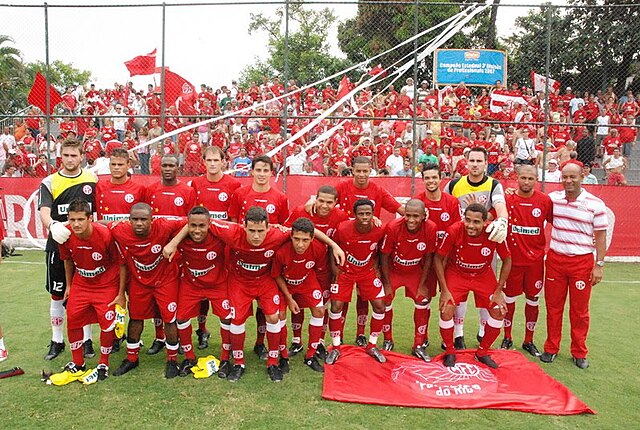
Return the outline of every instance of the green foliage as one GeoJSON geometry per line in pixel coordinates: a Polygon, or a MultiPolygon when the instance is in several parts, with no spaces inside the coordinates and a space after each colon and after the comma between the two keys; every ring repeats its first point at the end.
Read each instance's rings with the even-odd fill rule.
{"type": "MultiPolygon", "coordinates": [[[[88,83],[91,78],[91,72],[75,68],[72,63],[65,63],[59,60],[55,60],[50,64],[49,73],[49,77],[51,84],[58,88],[62,93],[66,87],[74,87],[78,85],[84,85],[88,83]]],[[[29,64],[26,67],[30,79],[33,80],[37,71],[40,71],[44,76],[46,69],[46,64],[41,61],[37,61],[29,64]]]]}

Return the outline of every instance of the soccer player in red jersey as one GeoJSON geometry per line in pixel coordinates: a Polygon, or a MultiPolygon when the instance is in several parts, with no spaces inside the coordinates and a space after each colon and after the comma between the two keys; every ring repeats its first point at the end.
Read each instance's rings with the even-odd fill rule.
{"type": "Polygon", "coordinates": [[[517,296],[524,293],[526,298],[525,313],[525,336],[522,348],[533,356],[540,356],[539,352],[533,341],[534,332],[538,317],[539,297],[542,291],[544,278],[545,236],[544,228],[545,222],[552,222],[552,204],[550,198],[545,194],[534,189],[537,182],[537,170],[535,166],[523,164],[518,169],[518,189],[512,194],[505,194],[506,202],[509,215],[509,231],[506,239],[512,256],[512,267],[504,289],[507,312],[504,319],[504,338],[501,345],[502,349],[511,349],[513,345],[512,334],[512,327],[517,296]]]}
{"type": "MultiPolygon", "coordinates": [[[[194,178],[188,184],[196,191],[196,206],[208,207],[211,219],[228,220],[228,210],[230,203],[231,196],[240,186],[240,182],[233,177],[223,173],[223,163],[225,155],[221,148],[214,146],[208,146],[203,153],[203,158],[206,169],[206,174],[202,176],[194,178]]],[[[201,309],[198,318],[198,328],[196,331],[198,338],[198,349],[204,349],[208,347],[208,341],[210,334],[206,327],[206,320],[209,309],[209,300],[204,300],[201,304],[201,309]]]]}
{"type": "Polygon", "coordinates": [[[395,219],[386,225],[384,236],[380,251],[380,262],[381,276],[385,291],[385,318],[383,328],[384,340],[382,350],[392,351],[394,345],[392,332],[393,312],[392,303],[397,289],[405,287],[405,296],[414,301],[414,321],[415,327],[412,354],[426,361],[431,361],[423,345],[425,338],[427,323],[425,307],[429,298],[426,285],[426,279],[431,267],[432,259],[436,248],[437,230],[436,224],[427,219],[424,201],[417,199],[411,199],[406,203],[404,217],[395,219]]]}
{"type": "MultiPolygon", "coordinates": [[[[232,196],[228,211],[229,220],[242,224],[247,210],[254,205],[266,209],[270,224],[284,224],[289,215],[288,200],[285,194],[276,189],[271,187],[270,180],[274,167],[273,161],[267,155],[262,155],[253,158],[251,165],[252,184],[238,188],[232,196]]],[[[266,322],[263,311],[259,307],[256,311],[257,333],[254,352],[263,360],[267,358],[267,350],[264,344],[266,332],[266,322]]]]}
{"type": "Polygon", "coordinates": [[[295,220],[291,226],[291,241],[283,244],[276,253],[272,268],[272,275],[275,279],[287,303],[281,303],[280,317],[281,325],[281,351],[286,353],[286,305],[294,315],[302,313],[304,308],[309,308],[312,316],[309,325],[309,336],[307,352],[303,363],[315,371],[324,372],[324,368],[318,361],[315,354],[321,338],[325,311],[322,287],[318,281],[316,273],[327,272],[327,251],[325,245],[314,239],[314,224],[307,218],[302,217],[295,220]]]}
{"type": "Polygon", "coordinates": [[[127,331],[127,357],[113,374],[118,377],[137,367],[139,362],[140,336],[143,330],[144,320],[154,318],[159,314],[166,332],[166,337],[159,349],[167,345],[167,362],[165,370],[165,378],[172,378],[178,375],[179,369],[176,360],[179,348],[176,324],[176,316],[178,293],[178,265],[164,258],[161,250],[185,224],[184,219],[153,218],[151,207],[145,203],[136,203],[131,209],[129,222],[112,225],[111,231],[126,262],[129,275],[129,285],[128,290],[130,319],[127,331]]]}
{"type": "Polygon", "coordinates": [[[379,362],[384,363],[386,359],[376,346],[378,337],[383,327],[385,305],[384,300],[385,294],[382,282],[377,276],[378,256],[378,245],[384,234],[384,229],[373,222],[374,203],[366,199],[357,200],[352,210],[357,218],[341,223],[334,235],[334,240],[344,251],[347,257],[344,267],[340,269],[332,262],[332,271],[336,282],[331,287],[331,309],[329,313],[329,325],[333,348],[328,354],[325,363],[334,364],[339,357],[344,325],[342,314],[344,304],[351,300],[354,285],[358,287],[362,300],[370,301],[373,308],[369,339],[366,345],[367,353],[379,362]]]}
{"type": "Polygon", "coordinates": [[[220,331],[222,342],[222,352],[220,356],[221,361],[218,376],[225,379],[231,368],[229,360],[231,350],[230,331],[230,324],[233,311],[228,298],[227,287],[227,268],[225,264],[225,243],[209,232],[211,216],[207,207],[197,206],[190,211],[187,221],[188,236],[178,246],[181,264],[180,283],[178,296],[177,323],[179,339],[185,355],[185,359],[180,366],[180,376],[186,376],[190,374],[190,369],[196,365],[196,357],[193,350],[191,318],[198,317],[203,299],[210,303],[214,314],[220,318],[220,331]]]}
{"type": "Polygon", "coordinates": [[[509,250],[505,242],[499,243],[489,240],[489,234],[485,231],[488,215],[487,209],[481,204],[472,203],[465,209],[463,221],[453,225],[447,231],[434,259],[435,269],[441,289],[440,302],[440,331],[445,346],[444,365],[448,367],[454,367],[456,359],[454,344],[454,318],[455,306],[462,301],[466,301],[469,293],[474,292],[476,307],[488,309],[489,315],[485,332],[475,355],[477,360],[492,368],[497,368],[498,364],[488,355],[488,350],[500,333],[506,308],[503,289],[511,268],[511,258],[509,250]],[[491,264],[496,250],[503,261],[498,282],[491,264]]]}
{"type": "Polygon", "coordinates": [[[88,324],[98,322],[101,330],[100,339],[101,346],[99,363],[97,367],[97,379],[85,379],[83,383],[90,383],[108,378],[109,358],[115,336],[114,331],[116,323],[115,305],[125,306],[126,269],[108,227],[93,222],[91,205],[84,200],[79,199],[69,203],[67,227],[72,233],[69,239],[59,247],[60,257],[64,262],[67,287],[65,294],[67,317],[67,329],[72,355],[72,361],[66,365],[62,374],[52,376],[52,382],[57,385],[61,385],[85,378],[92,372],[86,372],[83,350],[83,327],[88,324]]]}
{"type": "Polygon", "coordinates": [[[141,184],[134,181],[129,177],[128,172],[130,165],[130,160],[127,150],[121,148],[117,148],[112,152],[109,163],[111,177],[107,180],[100,180],[96,186],[96,211],[98,220],[113,221],[128,218],[132,206],[136,203],[143,201],[145,194],[145,187],[141,184]]]}

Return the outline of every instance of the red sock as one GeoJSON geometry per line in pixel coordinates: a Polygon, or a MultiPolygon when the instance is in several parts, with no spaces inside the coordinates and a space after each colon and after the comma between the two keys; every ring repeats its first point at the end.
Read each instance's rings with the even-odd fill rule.
{"type": "Polygon", "coordinates": [[[375,312],[372,312],[372,316],[370,324],[370,337],[367,345],[367,349],[370,349],[376,347],[378,337],[383,327],[385,319],[385,314],[379,314],[375,312]]]}
{"type": "Polygon", "coordinates": [[[198,329],[202,332],[206,332],[207,330],[206,324],[207,318],[208,313],[210,308],[210,304],[208,300],[202,300],[200,303],[200,309],[198,319],[198,329]]]}
{"type": "Polygon", "coordinates": [[[72,359],[73,363],[77,366],[84,366],[83,343],[83,328],[73,329],[68,328],[67,331],[72,355],[72,359]]]}
{"type": "Polygon", "coordinates": [[[504,317],[504,337],[508,339],[512,339],[512,327],[515,311],[516,304],[515,303],[516,297],[505,297],[506,301],[507,311],[504,317]]]}
{"type": "Polygon", "coordinates": [[[525,317],[526,323],[525,336],[524,343],[532,343],[533,341],[534,333],[538,318],[539,310],[538,301],[534,301],[527,299],[525,307],[525,317]]]}
{"type": "Polygon", "coordinates": [[[222,348],[220,360],[223,361],[228,361],[230,357],[231,347],[232,349],[231,343],[231,339],[230,328],[228,324],[224,324],[220,323],[220,331],[222,343],[222,348]]]}
{"type": "Polygon", "coordinates": [[[155,318],[154,317],[153,322],[155,326],[155,339],[160,340],[165,342],[166,338],[163,321],[159,318],[155,318]]]}
{"type": "Polygon", "coordinates": [[[281,357],[287,359],[289,358],[287,345],[288,335],[288,329],[286,324],[286,320],[280,320],[280,337],[279,352],[281,357]]]}
{"type": "Polygon", "coordinates": [[[303,309],[297,314],[291,314],[291,322],[292,330],[293,334],[292,343],[302,343],[301,339],[302,335],[302,327],[304,323],[305,316],[303,309]]]}
{"type": "Polygon", "coordinates": [[[325,339],[327,330],[328,329],[329,319],[329,314],[328,310],[326,310],[323,319],[323,326],[322,324],[320,339],[323,340],[325,339]]]}
{"type": "Polygon", "coordinates": [[[230,333],[231,347],[233,352],[234,362],[235,365],[245,365],[244,354],[244,346],[246,334],[244,324],[240,325],[235,325],[231,324],[230,329],[230,333]]]}
{"type": "Polygon", "coordinates": [[[382,331],[384,336],[384,340],[393,341],[393,331],[392,327],[393,319],[393,309],[392,305],[388,305],[385,309],[384,319],[383,322],[382,331]]]}
{"type": "Polygon", "coordinates": [[[308,330],[309,333],[307,353],[306,352],[305,358],[311,358],[315,353],[321,337],[323,329],[323,318],[319,318],[311,317],[308,330]]]}
{"type": "Polygon", "coordinates": [[[342,320],[343,328],[347,318],[347,314],[349,309],[349,302],[345,302],[343,305],[342,314],[342,320]]]}
{"type": "Polygon", "coordinates": [[[127,342],[127,360],[133,362],[134,362],[138,361],[139,355],[140,345],[140,341],[133,343],[131,343],[128,339],[127,342]]]}
{"type": "Polygon", "coordinates": [[[266,328],[266,318],[261,308],[257,308],[255,314],[257,329],[257,334],[255,344],[257,345],[264,344],[265,340],[266,328]]]}
{"type": "Polygon", "coordinates": [[[195,354],[193,349],[192,334],[192,325],[190,320],[182,324],[178,322],[178,334],[180,345],[182,346],[186,359],[195,359],[195,354]]]}
{"type": "Polygon", "coordinates": [[[446,348],[445,354],[455,354],[454,341],[454,323],[453,319],[445,321],[440,319],[439,323],[440,331],[441,336],[446,348]]]}
{"type": "Polygon", "coordinates": [[[100,333],[100,356],[99,363],[102,364],[109,365],[109,357],[111,353],[112,349],[113,342],[115,338],[114,329],[106,332],[102,331],[100,333]]]}
{"type": "Polygon", "coordinates": [[[364,335],[368,317],[368,302],[361,299],[360,296],[357,296],[356,308],[357,314],[357,329],[356,336],[364,335]]]}
{"type": "Polygon", "coordinates": [[[266,328],[267,333],[266,334],[268,351],[267,366],[276,365],[278,364],[279,349],[280,341],[280,332],[281,332],[279,323],[273,324],[267,323],[266,328]]]}
{"type": "Polygon", "coordinates": [[[413,348],[420,346],[424,343],[426,337],[428,322],[428,316],[430,311],[427,304],[416,304],[414,308],[414,313],[413,317],[414,321],[414,341],[413,348]]]}
{"type": "Polygon", "coordinates": [[[335,314],[329,311],[329,323],[328,325],[333,347],[339,347],[342,336],[344,325],[344,320],[341,311],[335,314]]]}
{"type": "Polygon", "coordinates": [[[502,327],[502,321],[496,320],[490,316],[485,327],[485,333],[479,347],[477,351],[477,355],[480,356],[488,355],[488,351],[492,345],[499,335],[502,327]]]}
{"type": "Polygon", "coordinates": [[[178,351],[179,347],[179,343],[177,341],[175,344],[171,344],[168,342],[166,342],[167,361],[176,361],[177,359],[178,351]]]}

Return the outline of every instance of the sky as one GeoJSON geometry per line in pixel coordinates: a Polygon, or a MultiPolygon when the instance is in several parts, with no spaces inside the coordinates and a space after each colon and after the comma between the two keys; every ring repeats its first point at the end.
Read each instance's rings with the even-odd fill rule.
{"type": "MultiPolygon", "coordinates": [[[[154,82],[151,76],[129,77],[124,62],[138,55],[143,55],[158,48],[157,66],[161,66],[162,32],[162,8],[158,6],[99,8],[82,8],[76,6],[92,4],[89,0],[48,1],[49,41],[49,61],[61,60],[83,70],[90,70],[97,88],[112,87],[114,82],[122,83],[131,80],[137,89],[146,89],[146,85],[154,82]],[[75,6],[77,7],[52,7],[56,5],[75,6]]],[[[256,58],[266,59],[267,35],[259,33],[247,34],[251,13],[262,13],[270,17],[279,5],[267,4],[236,4],[215,6],[166,6],[165,65],[188,80],[197,87],[203,82],[215,88],[238,78],[241,70],[256,58]]],[[[11,36],[26,62],[46,60],[44,7],[33,7],[44,3],[5,0],[0,8],[3,23],[0,34],[11,36]]],[[[498,35],[504,37],[514,32],[514,19],[527,13],[526,7],[500,7],[498,17],[498,35]]],[[[341,21],[356,15],[356,3],[328,5],[341,21]]],[[[538,4],[542,2],[532,0],[508,0],[502,3],[509,5],[538,4]]],[[[126,3],[140,5],[159,4],[161,0],[133,0],[126,3]]],[[[340,55],[334,29],[330,41],[334,54],[340,55]]],[[[169,0],[173,4],[192,3],[199,0],[169,0]]],[[[104,0],[99,4],[114,5],[123,3],[104,0]]],[[[257,0],[253,3],[265,3],[257,0]]]]}

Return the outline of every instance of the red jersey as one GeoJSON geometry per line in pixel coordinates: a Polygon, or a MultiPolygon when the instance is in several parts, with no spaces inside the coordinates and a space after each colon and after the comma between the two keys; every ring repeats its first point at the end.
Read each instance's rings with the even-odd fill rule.
{"type": "Polygon", "coordinates": [[[296,253],[291,242],[284,243],[277,251],[273,260],[271,275],[274,279],[281,274],[289,287],[295,288],[309,279],[310,281],[317,280],[316,272],[327,272],[327,246],[315,239],[314,239],[307,250],[302,254],[296,253]]]}
{"type": "Polygon", "coordinates": [[[544,225],[545,221],[551,223],[553,219],[553,210],[552,203],[547,194],[534,190],[534,194],[530,197],[521,197],[515,193],[505,195],[509,217],[509,226],[507,238],[507,242],[511,251],[514,265],[524,265],[543,260],[545,252],[545,238],[544,225]]]}
{"type": "Polygon", "coordinates": [[[317,213],[311,216],[305,209],[303,205],[294,209],[284,224],[286,226],[290,228],[294,221],[301,217],[309,218],[313,223],[316,229],[321,231],[331,238],[335,232],[337,227],[340,223],[349,219],[346,213],[339,208],[334,208],[327,217],[320,217],[317,213]]]}
{"type": "Polygon", "coordinates": [[[389,265],[391,270],[397,273],[409,273],[421,268],[421,264],[423,257],[428,254],[435,253],[436,247],[437,235],[436,237],[437,228],[435,223],[429,220],[425,220],[417,231],[412,233],[406,228],[406,221],[404,217],[395,219],[386,225],[384,238],[379,252],[390,255],[389,265]]]}
{"type": "Polygon", "coordinates": [[[198,288],[211,288],[226,281],[227,273],[224,254],[225,248],[224,242],[215,236],[211,228],[203,242],[199,243],[194,242],[190,237],[185,238],[178,247],[180,253],[181,271],[181,281],[198,288]]]}
{"type": "Polygon", "coordinates": [[[129,179],[123,184],[114,184],[108,179],[98,181],[95,192],[97,220],[102,220],[113,221],[128,218],[130,213],[131,207],[136,203],[144,201],[145,191],[145,187],[141,184],[129,179]]]}
{"type": "Polygon", "coordinates": [[[85,156],[87,160],[95,160],[100,157],[100,152],[102,151],[102,147],[99,141],[95,139],[89,139],[91,140],[86,140],[84,144],[84,148],[85,156]]]}
{"type": "Polygon", "coordinates": [[[186,216],[195,205],[196,197],[196,193],[194,189],[182,182],[178,181],[176,185],[170,186],[164,186],[161,182],[148,186],[146,200],[152,208],[154,216],[186,216]]]}
{"type": "Polygon", "coordinates": [[[178,275],[178,266],[176,260],[170,262],[163,257],[162,249],[187,222],[183,219],[161,219],[153,219],[149,235],[145,237],[139,237],[134,233],[131,223],[120,223],[116,225],[111,225],[111,232],[125,261],[131,277],[135,277],[139,283],[151,287],[157,287],[167,282],[177,279],[178,275]]]}
{"type": "Polygon", "coordinates": [[[386,189],[374,182],[369,181],[365,188],[359,188],[355,186],[352,179],[345,179],[339,183],[336,187],[339,193],[338,200],[341,209],[351,218],[355,216],[353,213],[353,206],[356,201],[360,199],[370,199],[374,204],[374,216],[380,219],[382,207],[392,214],[396,212],[401,205],[386,189]]]}
{"type": "Polygon", "coordinates": [[[240,224],[244,224],[244,217],[249,208],[253,206],[258,206],[264,208],[268,214],[270,224],[284,224],[289,215],[288,202],[288,198],[280,191],[272,187],[266,192],[257,192],[253,190],[252,185],[247,185],[237,189],[232,196],[228,211],[228,215],[230,219],[234,219],[240,224]]]}
{"type": "Polygon", "coordinates": [[[212,182],[207,179],[206,175],[195,178],[188,183],[196,192],[196,200],[195,205],[204,207],[208,209],[212,219],[229,220],[227,212],[230,204],[230,199],[233,194],[240,186],[240,182],[232,176],[224,174],[218,182],[212,182]]]}
{"type": "Polygon", "coordinates": [[[221,221],[212,221],[210,228],[210,232],[221,239],[228,246],[230,261],[227,267],[231,276],[245,280],[252,286],[255,285],[256,278],[263,276],[270,276],[271,272],[271,264],[275,253],[285,241],[289,240],[289,235],[276,228],[269,228],[266,237],[262,244],[257,247],[252,246],[247,240],[246,232],[241,225],[233,223],[221,221]]]}
{"type": "Polygon", "coordinates": [[[106,226],[92,222],[93,231],[88,239],[81,239],[73,233],[70,226],[66,227],[72,234],[64,244],[59,245],[60,260],[72,260],[76,266],[72,282],[74,287],[84,287],[92,290],[103,289],[119,290],[119,266],[123,263],[110,231],[106,226]]]}
{"type": "Polygon", "coordinates": [[[499,255],[503,260],[510,256],[510,252],[506,242],[498,243],[489,240],[489,234],[483,230],[479,237],[470,237],[466,232],[464,222],[462,221],[453,225],[448,229],[441,244],[437,251],[441,256],[449,258],[445,271],[453,270],[464,276],[481,276],[493,271],[492,264],[494,252],[497,251],[499,255]]]}
{"type": "Polygon", "coordinates": [[[439,245],[449,227],[457,222],[461,221],[460,208],[459,200],[455,197],[447,193],[442,192],[439,201],[432,201],[426,197],[426,192],[423,192],[414,197],[424,202],[426,208],[429,212],[428,217],[436,226],[438,243],[439,245]]]}
{"type": "Polygon", "coordinates": [[[384,228],[373,225],[371,231],[367,233],[361,233],[356,230],[356,220],[348,220],[339,225],[332,239],[339,245],[346,255],[345,264],[340,269],[341,272],[356,276],[364,275],[376,269],[377,265],[377,252],[380,240],[384,237],[384,228]]]}

